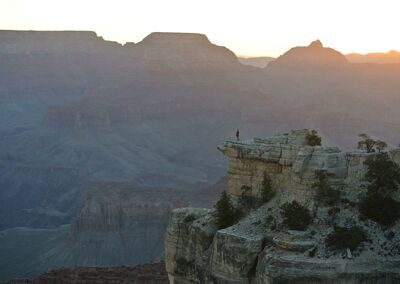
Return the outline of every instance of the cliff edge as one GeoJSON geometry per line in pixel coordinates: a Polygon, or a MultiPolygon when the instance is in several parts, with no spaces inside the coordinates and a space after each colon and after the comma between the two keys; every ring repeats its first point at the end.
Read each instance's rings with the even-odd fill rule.
{"type": "MultiPolygon", "coordinates": [[[[364,178],[367,169],[365,161],[380,154],[376,152],[368,153],[361,151],[346,153],[335,147],[317,146],[309,146],[307,140],[308,130],[298,130],[264,139],[257,138],[244,141],[228,141],[217,148],[229,159],[227,195],[238,208],[243,200],[261,200],[266,175],[275,194],[269,201],[250,208],[234,225],[223,228],[217,227],[215,209],[182,208],[174,210],[167,229],[165,244],[165,260],[170,283],[375,283],[400,283],[400,249],[398,232],[400,228],[399,220],[389,226],[383,226],[360,215],[358,202],[365,194],[367,183],[364,178]],[[318,187],[327,189],[331,192],[340,193],[340,199],[328,204],[320,202],[318,187]],[[292,228],[287,215],[287,208],[302,213],[291,217],[294,221],[307,220],[306,227],[292,228]],[[348,236],[345,240],[337,238],[344,234],[348,236]],[[305,219],[303,211],[309,212],[305,219]],[[357,244],[349,242],[349,238],[357,244]]],[[[399,162],[400,149],[392,149],[385,152],[391,161],[399,162]]]]}

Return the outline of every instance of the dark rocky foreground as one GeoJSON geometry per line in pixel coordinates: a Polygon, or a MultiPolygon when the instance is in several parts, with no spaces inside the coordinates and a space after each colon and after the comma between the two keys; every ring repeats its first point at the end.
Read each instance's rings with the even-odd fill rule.
{"type": "Polygon", "coordinates": [[[159,284],[168,283],[168,278],[165,269],[165,265],[162,261],[158,263],[154,263],[131,266],[107,267],[87,267],[63,268],[50,271],[34,279],[14,280],[5,283],[13,284],[32,283],[54,284],[71,283],[138,283],[159,284]]]}

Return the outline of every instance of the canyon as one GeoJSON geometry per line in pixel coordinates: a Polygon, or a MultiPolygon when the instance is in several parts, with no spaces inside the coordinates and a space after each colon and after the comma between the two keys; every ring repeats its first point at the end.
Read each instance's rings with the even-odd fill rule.
{"type": "Polygon", "coordinates": [[[399,101],[398,97],[400,64],[358,64],[349,62],[343,55],[318,43],[293,49],[262,69],[243,65],[228,48],[215,45],[202,34],[152,33],[140,42],[121,44],[105,40],[93,32],[9,31],[0,31],[0,249],[2,256],[0,279],[37,275],[56,266],[130,264],[149,261],[161,257],[163,246],[163,230],[167,225],[168,216],[173,208],[189,205],[211,207],[225,186],[217,183],[224,174],[227,164],[215,148],[219,142],[233,136],[238,127],[243,138],[306,127],[318,129],[324,140],[335,146],[350,150],[356,146],[358,132],[365,132],[385,140],[391,145],[399,145],[399,101]],[[151,244],[145,245],[142,233],[152,235],[151,244]],[[163,201],[150,196],[161,196],[163,191],[171,193],[163,201]],[[40,259],[40,255],[53,251],[47,260],[40,259]],[[130,191],[126,204],[121,200],[130,191]],[[142,208],[137,202],[145,203],[147,209],[142,208]],[[111,202],[100,198],[104,194],[111,202]],[[202,198],[202,190],[209,196],[202,198]]]}
{"type": "Polygon", "coordinates": [[[211,207],[222,189],[226,188],[226,180],[222,179],[212,187],[192,190],[182,190],[167,188],[159,188],[141,187],[128,183],[100,183],[92,186],[83,196],[76,214],[72,219],[69,224],[49,229],[37,228],[13,228],[1,231],[0,236],[0,255],[0,275],[6,279],[28,278],[39,275],[52,269],[69,267],[84,266],[112,267],[116,266],[159,261],[163,258],[164,250],[164,236],[169,216],[173,209],[190,206],[199,207],[211,207]]]}

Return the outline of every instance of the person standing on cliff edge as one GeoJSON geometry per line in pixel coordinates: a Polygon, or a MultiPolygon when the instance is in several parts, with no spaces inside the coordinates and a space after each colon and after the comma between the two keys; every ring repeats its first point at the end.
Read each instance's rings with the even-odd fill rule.
{"type": "Polygon", "coordinates": [[[237,140],[239,140],[239,134],[240,134],[238,129],[237,128],[236,135],[237,140]]]}

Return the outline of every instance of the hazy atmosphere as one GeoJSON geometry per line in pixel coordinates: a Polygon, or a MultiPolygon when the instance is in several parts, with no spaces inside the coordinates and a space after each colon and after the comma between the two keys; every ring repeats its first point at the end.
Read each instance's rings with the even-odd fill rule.
{"type": "Polygon", "coordinates": [[[180,284],[216,283],[271,284],[283,283],[322,284],[400,284],[400,38],[398,34],[400,5],[395,1],[178,1],[94,1],[60,0],[56,1],[0,0],[0,283],[17,284],[89,283],[180,284]]]}
{"type": "Polygon", "coordinates": [[[152,0],[145,1],[129,0],[100,1],[94,0],[36,0],[0,0],[0,29],[35,30],[88,30],[95,31],[106,39],[121,42],[137,42],[153,31],[168,32],[191,32],[207,34],[211,41],[219,45],[227,46],[237,54],[247,56],[278,56],[291,47],[302,44],[318,38],[327,45],[344,53],[386,52],[392,49],[400,50],[400,40],[395,29],[400,26],[400,18],[398,14],[400,3],[395,0],[329,0],[325,1],[315,0],[298,1],[294,0],[274,0],[270,1],[258,0],[223,0],[215,1],[211,0],[197,1],[173,0],[168,1],[152,0]]]}

